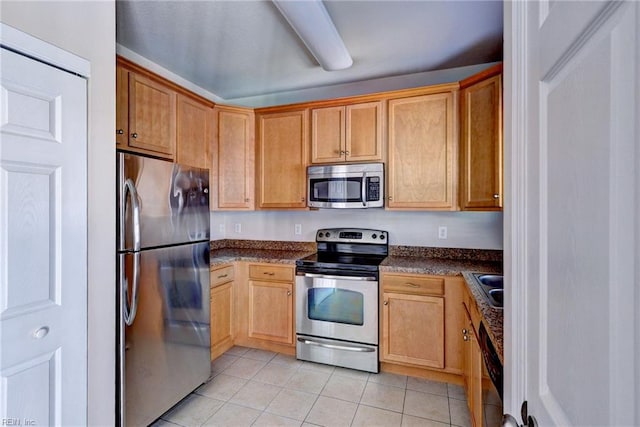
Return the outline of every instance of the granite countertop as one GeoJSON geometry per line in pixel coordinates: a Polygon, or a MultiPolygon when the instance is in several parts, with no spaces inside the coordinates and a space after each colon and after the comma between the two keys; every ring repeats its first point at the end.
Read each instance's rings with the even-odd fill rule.
{"type": "MultiPolygon", "coordinates": [[[[490,250],[434,248],[403,246],[390,246],[389,255],[380,266],[380,272],[387,272],[463,276],[473,296],[482,315],[490,337],[502,362],[503,360],[503,310],[494,309],[484,299],[474,280],[470,276],[471,272],[502,273],[502,251],[490,250]]],[[[211,241],[210,266],[214,267],[236,261],[245,261],[269,263],[294,264],[297,259],[303,258],[316,252],[316,242],[261,241],[243,240],[225,240],[211,241]]]]}
{"type": "MultiPolygon", "coordinates": [[[[464,271],[462,274],[482,316],[482,319],[489,334],[489,336],[497,352],[501,362],[504,364],[503,327],[503,309],[497,309],[492,307],[486,300],[481,289],[472,275],[473,271],[464,271]]],[[[484,271],[482,272],[493,273],[492,271],[484,271]]]]}
{"type": "Polygon", "coordinates": [[[210,265],[212,267],[236,261],[244,261],[270,263],[290,264],[294,264],[297,259],[305,257],[316,252],[316,247],[315,242],[310,243],[306,242],[266,241],[234,240],[219,240],[211,242],[210,265]]]}

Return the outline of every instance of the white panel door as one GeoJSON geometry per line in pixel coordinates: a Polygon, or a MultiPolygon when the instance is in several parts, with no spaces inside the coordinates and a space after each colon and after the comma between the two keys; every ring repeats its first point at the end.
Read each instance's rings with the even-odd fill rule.
{"type": "Polygon", "coordinates": [[[2,48],[0,55],[0,343],[0,421],[8,425],[86,425],[87,351],[87,124],[87,103],[85,79],[2,48]]]}
{"type": "MultiPolygon", "coordinates": [[[[514,9],[523,8],[522,21],[512,24],[527,26],[519,46],[525,53],[514,61],[514,69],[527,77],[524,92],[515,87],[512,93],[526,97],[522,145],[514,148],[525,159],[523,168],[513,168],[511,173],[525,176],[511,180],[527,191],[519,206],[514,188],[514,225],[523,220],[520,234],[511,236],[513,246],[522,249],[523,257],[514,259],[513,271],[522,273],[522,281],[513,284],[523,294],[525,315],[522,329],[513,331],[513,343],[524,335],[526,348],[522,360],[512,361],[511,370],[526,370],[524,393],[529,412],[540,426],[639,426],[638,322],[637,318],[640,247],[639,197],[640,192],[639,159],[639,35],[638,31],[640,2],[589,2],[543,1],[514,5],[514,9]]],[[[519,414],[519,408],[511,407],[508,412],[519,414]]]]}

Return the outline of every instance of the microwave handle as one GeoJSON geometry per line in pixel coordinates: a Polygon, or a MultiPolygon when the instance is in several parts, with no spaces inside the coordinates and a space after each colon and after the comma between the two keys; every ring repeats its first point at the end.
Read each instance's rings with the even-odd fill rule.
{"type": "Polygon", "coordinates": [[[367,173],[363,172],[362,180],[361,193],[361,198],[363,206],[367,207],[367,199],[366,201],[367,193],[367,173]]]}

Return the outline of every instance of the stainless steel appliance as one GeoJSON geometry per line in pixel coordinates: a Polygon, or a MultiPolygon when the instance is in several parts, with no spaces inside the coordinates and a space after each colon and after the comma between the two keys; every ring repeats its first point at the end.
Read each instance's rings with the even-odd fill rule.
{"type": "Polygon", "coordinates": [[[367,163],[363,164],[356,164],[313,166],[308,167],[307,173],[308,179],[308,206],[316,208],[371,208],[384,206],[384,167],[382,163],[367,163]]]}
{"type": "Polygon", "coordinates": [[[209,222],[209,195],[208,170],[195,168],[131,154],[118,153],[117,184],[118,199],[117,262],[118,273],[117,294],[117,363],[119,375],[117,384],[118,424],[129,426],[148,425],[210,377],[209,222]]]}
{"type": "Polygon", "coordinates": [[[317,253],[296,261],[296,354],[298,359],[357,369],[377,373],[379,369],[378,356],[379,333],[378,320],[379,304],[379,265],[388,254],[388,232],[379,230],[347,228],[343,229],[320,229],[316,233],[317,253]]]}

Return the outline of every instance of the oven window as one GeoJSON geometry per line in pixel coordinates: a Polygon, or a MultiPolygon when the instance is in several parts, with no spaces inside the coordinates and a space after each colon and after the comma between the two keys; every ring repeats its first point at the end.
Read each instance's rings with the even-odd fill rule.
{"type": "Polygon", "coordinates": [[[360,202],[362,197],[362,190],[361,188],[363,179],[360,177],[353,178],[330,178],[310,179],[311,192],[310,196],[313,201],[326,202],[360,202]]]}
{"type": "Polygon", "coordinates": [[[316,320],[362,326],[364,322],[364,298],[362,293],[347,290],[332,288],[313,288],[308,290],[308,317],[313,320],[316,320]]]}

